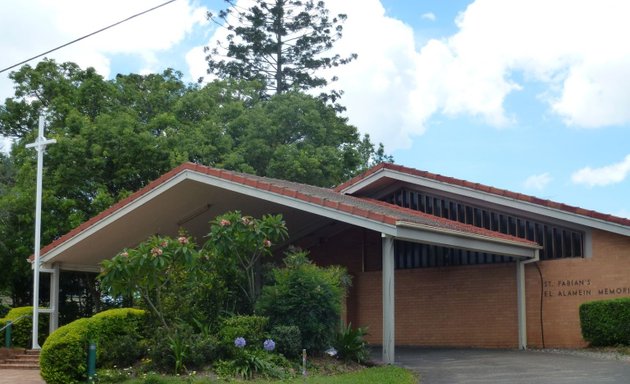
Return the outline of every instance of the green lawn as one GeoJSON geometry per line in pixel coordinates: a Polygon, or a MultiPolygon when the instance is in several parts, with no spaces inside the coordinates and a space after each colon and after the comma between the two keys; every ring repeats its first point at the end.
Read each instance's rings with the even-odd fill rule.
{"type": "MultiPolygon", "coordinates": [[[[270,384],[274,383],[295,384],[305,383],[314,384],[411,384],[419,383],[416,375],[405,369],[394,366],[379,367],[367,368],[360,371],[330,376],[317,376],[307,377],[306,381],[302,378],[298,378],[290,380],[268,381],[270,380],[258,380],[246,381],[246,383],[255,383],[259,384],[264,383],[270,384]]],[[[194,378],[149,376],[147,379],[135,379],[124,381],[124,384],[141,384],[145,383],[158,384],[175,384],[186,383],[199,384],[216,383],[221,381],[201,378],[194,378]]]]}

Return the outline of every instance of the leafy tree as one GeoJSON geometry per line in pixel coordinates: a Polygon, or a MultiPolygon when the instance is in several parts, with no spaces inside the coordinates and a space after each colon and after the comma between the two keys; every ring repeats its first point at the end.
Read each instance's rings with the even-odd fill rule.
{"type": "MultiPolygon", "coordinates": [[[[150,125],[157,117],[171,109],[186,87],[174,70],[129,82],[124,75],[113,81],[106,81],[91,68],[83,70],[73,63],[58,64],[46,59],[33,68],[27,65],[10,75],[16,84],[14,96],[7,99],[0,107],[0,134],[13,137],[16,141],[7,160],[2,162],[3,175],[10,175],[9,181],[0,195],[0,232],[3,240],[0,246],[0,265],[9,275],[0,279],[0,289],[7,289],[11,292],[14,304],[29,302],[31,294],[31,267],[24,261],[32,252],[32,241],[35,191],[34,186],[36,163],[34,150],[25,148],[25,144],[35,141],[38,116],[44,106],[48,111],[46,136],[57,140],[57,144],[48,147],[44,171],[42,226],[42,244],[49,243],[121,198],[138,189],[173,166],[167,147],[168,142],[163,135],[154,133],[156,124],[150,125]],[[150,103],[152,109],[141,116],[136,107],[150,103]],[[160,101],[142,104],[147,95],[160,101]],[[139,100],[135,104],[127,101],[132,96],[139,100]],[[152,117],[149,123],[142,123],[142,118],[152,117]]],[[[86,279],[84,286],[91,286],[86,279]]]]}
{"type": "MultiPolygon", "coordinates": [[[[252,6],[245,9],[238,6],[236,0],[225,0],[228,5],[227,9],[220,11],[217,16],[209,12],[207,18],[228,29],[227,43],[218,41],[213,48],[206,47],[208,66],[208,73],[216,75],[220,78],[231,78],[261,81],[264,85],[267,92],[278,94],[293,90],[305,91],[326,86],[329,81],[318,74],[319,70],[346,64],[358,56],[354,54],[342,58],[339,54],[329,55],[325,54],[342,35],[342,24],[346,19],[346,15],[342,14],[331,17],[324,1],[304,0],[255,0],[252,6]]],[[[321,97],[334,103],[341,94],[337,91],[333,91],[329,94],[322,94],[321,97]]]]}
{"type": "Polygon", "coordinates": [[[246,110],[236,119],[232,120],[227,129],[233,140],[233,149],[223,160],[222,167],[255,174],[328,187],[341,183],[367,166],[374,147],[367,136],[361,139],[357,129],[337,114],[334,108],[311,96],[292,91],[279,95],[275,95],[267,101],[259,103],[246,110]]]}
{"type": "Polygon", "coordinates": [[[193,243],[184,234],[176,239],[166,237],[154,236],[132,249],[126,249],[111,259],[102,261],[103,270],[99,277],[101,283],[108,293],[115,296],[139,294],[147,308],[163,327],[170,329],[174,321],[178,318],[177,311],[169,311],[164,300],[167,296],[183,292],[182,288],[186,289],[193,285],[189,284],[197,276],[194,272],[199,256],[193,243]]]}
{"type": "Polygon", "coordinates": [[[258,275],[261,257],[271,255],[271,248],[276,242],[284,240],[289,235],[281,215],[264,215],[260,220],[249,216],[244,216],[236,210],[217,217],[211,223],[211,229],[204,248],[217,262],[219,273],[223,278],[233,282],[232,286],[236,288],[231,290],[242,294],[246,297],[248,305],[243,309],[247,312],[251,312],[260,293],[260,281],[258,275]]]}

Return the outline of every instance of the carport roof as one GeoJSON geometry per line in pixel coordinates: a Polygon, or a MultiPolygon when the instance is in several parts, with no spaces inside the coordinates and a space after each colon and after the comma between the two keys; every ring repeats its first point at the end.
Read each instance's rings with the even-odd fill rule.
{"type": "Polygon", "coordinates": [[[80,236],[84,232],[131,205],[157,188],[162,188],[178,176],[214,185],[221,184],[225,188],[244,187],[273,196],[279,204],[297,202],[302,207],[324,208],[333,213],[337,212],[344,217],[354,217],[358,222],[375,223],[388,227],[441,232],[449,235],[507,244],[530,249],[538,249],[538,243],[442,218],[372,199],[347,195],[337,190],[318,187],[266,177],[262,177],[190,163],[184,163],[92,218],[43,248],[41,254],[43,259],[67,242],[80,236]]]}

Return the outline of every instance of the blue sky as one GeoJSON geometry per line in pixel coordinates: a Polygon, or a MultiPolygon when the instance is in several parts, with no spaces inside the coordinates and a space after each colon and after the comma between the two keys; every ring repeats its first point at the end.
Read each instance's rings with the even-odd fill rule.
{"type": "MultiPolygon", "coordinates": [[[[347,107],[347,117],[361,132],[370,134],[374,141],[382,141],[399,164],[630,218],[630,49],[625,38],[630,34],[630,25],[623,16],[630,12],[630,3],[618,1],[564,1],[450,0],[327,0],[330,10],[348,14],[344,37],[335,48],[341,53],[358,53],[358,60],[336,71],[340,78],[337,86],[346,91],[342,101],[347,107]]],[[[205,10],[218,10],[224,3],[218,0],[179,0],[159,10],[48,56],[60,61],[74,61],[84,67],[93,66],[106,78],[119,73],[150,73],[172,67],[182,72],[190,82],[205,74],[205,63],[200,49],[225,34],[205,20],[205,10]]],[[[160,0],[81,0],[26,0],[10,4],[0,3],[0,67],[4,67],[163,2],[160,0]]],[[[11,96],[11,85],[5,73],[0,74],[0,99],[11,96]]]]}

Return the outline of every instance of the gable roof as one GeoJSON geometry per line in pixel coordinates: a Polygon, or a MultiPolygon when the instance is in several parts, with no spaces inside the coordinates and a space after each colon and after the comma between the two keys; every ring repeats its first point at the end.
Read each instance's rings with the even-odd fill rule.
{"type": "Polygon", "coordinates": [[[43,259],[62,250],[63,245],[103,224],[115,221],[115,216],[120,215],[142,199],[148,199],[150,195],[159,189],[171,188],[171,184],[186,180],[209,184],[266,200],[276,202],[302,210],[343,221],[396,236],[398,228],[411,228],[476,239],[531,249],[540,248],[535,242],[473,226],[375,200],[347,195],[337,190],[325,188],[209,167],[191,163],[185,163],[158,178],[143,188],[80,225],[68,233],[44,247],[41,253],[43,259]]]}
{"type": "Polygon", "coordinates": [[[630,219],[620,217],[549,200],[507,190],[442,175],[390,163],[381,163],[356,176],[350,180],[334,188],[336,192],[352,194],[358,192],[363,188],[362,184],[368,184],[372,183],[379,173],[386,173],[390,176],[396,177],[396,173],[410,176],[415,178],[433,181],[446,185],[458,187],[461,190],[467,190],[479,192],[488,195],[493,195],[505,200],[510,200],[538,206],[549,210],[553,210],[565,212],[569,214],[581,216],[585,218],[592,219],[630,228],[630,219]]]}

